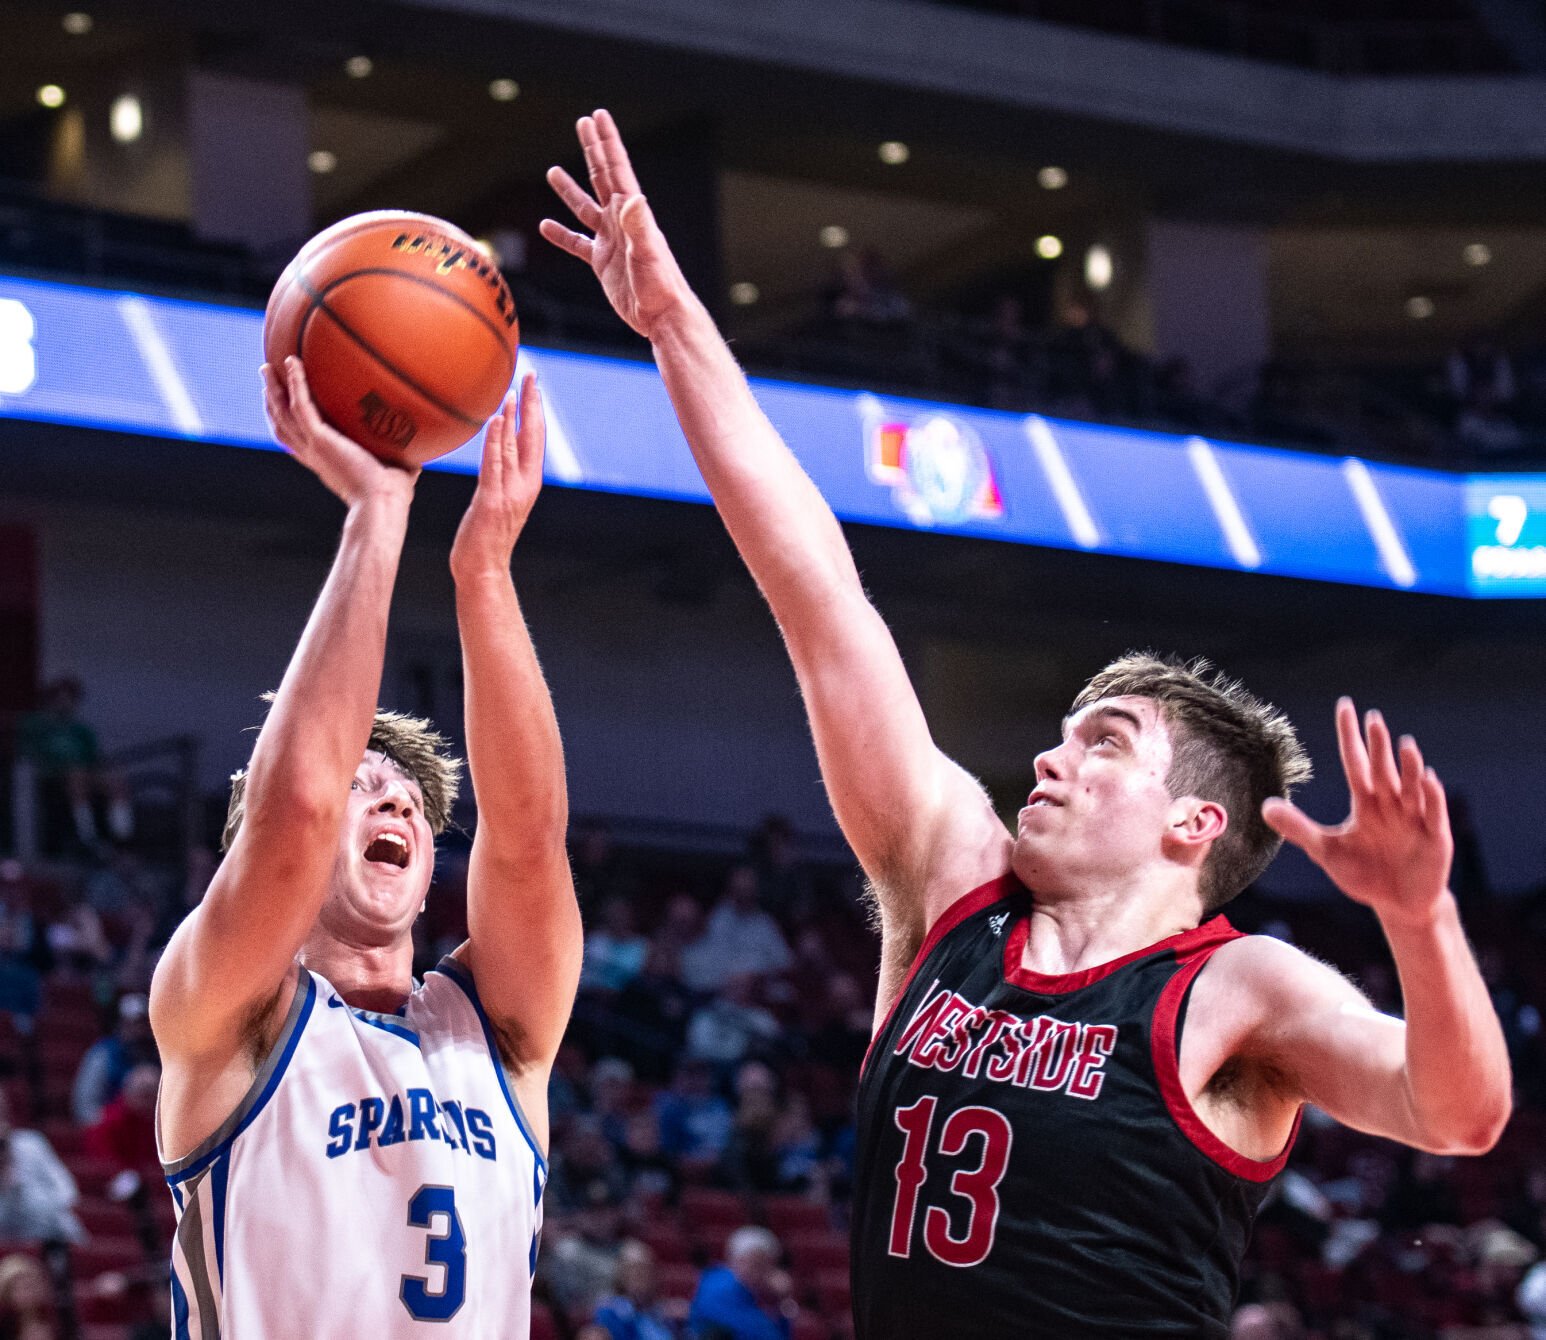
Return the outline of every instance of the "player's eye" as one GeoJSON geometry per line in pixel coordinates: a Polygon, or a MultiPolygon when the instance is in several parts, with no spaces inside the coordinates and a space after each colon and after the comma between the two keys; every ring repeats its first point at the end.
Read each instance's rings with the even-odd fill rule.
{"type": "Polygon", "coordinates": [[[360,781],[356,778],[351,781],[351,790],[362,790],[360,781]]]}

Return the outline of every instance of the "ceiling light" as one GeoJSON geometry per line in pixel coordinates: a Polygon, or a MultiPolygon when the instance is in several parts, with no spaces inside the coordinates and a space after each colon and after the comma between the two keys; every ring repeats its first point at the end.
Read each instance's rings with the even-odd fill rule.
{"type": "Polygon", "coordinates": [[[496,78],[489,83],[488,90],[490,97],[497,101],[508,102],[515,100],[519,96],[520,86],[516,80],[509,78],[496,78]]]}
{"type": "Polygon", "coordinates": [[[1103,291],[1109,287],[1114,276],[1114,261],[1108,248],[1101,244],[1095,244],[1088,249],[1085,256],[1084,269],[1085,281],[1089,288],[1095,291],[1103,291]]]}
{"type": "Polygon", "coordinates": [[[1405,304],[1405,311],[1407,316],[1415,320],[1423,320],[1433,316],[1435,309],[1435,304],[1430,297],[1423,295],[1417,295],[1408,299],[1405,304]]]}
{"type": "Polygon", "coordinates": [[[65,33],[72,35],[84,35],[92,31],[95,22],[89,13],[73,11],[62,16],[61,23],[65,33]]]}
{"type": "Polygon", "coordinates": [[[62,106],[66,99],[66,93],[60,85],[50,83],[40,86],[36,92],[36,99],[43,107],[52,109],[62,106]]]}
{"type": "Polygon", "coordinates": [[[137,95],[125,93],[116,98],[111,105],[109,119],[110,134],[115,141],[122,144],[132,143],[142,138],[144,122],[142,105],[137,95]]]}
{"type": "Polygon", "coordinates": [[[889,140],[880,144],[878,148],[878,154],[881,161],[888,165],[900,165],[906,163],[910,157],[910,149],[905,143],[895,140],[889,140]]]}
{"type": "Polygon", "coordinates": [[[348,59],[344,65],[345,73],[350,77],[356,79],[363,79],[369,77],[374,68],[373,60],[368,55],[356,55],[348,59]]]}
{"type": "Polygon", "coordinates": [[[828,249],[840,249],[848,245],[850,238],[848,230],[840,225],[828,225],[821,228],[819,232],[819,241],[821,246],[828,249]]]}
{"type": "Polygon", "coordinates": [[[1462,255],[1466,264],[1473,267],[1482,267],[1490,263],[1492,259],[1492,250],[1487,244],[1477,242],[1466,245],[1463,249],[1462,255]]]}
{"type": "Polygon", "coordinates": [[[760,299],[760,291],[755,284],[743,281],[733,284],[729,290],[729,296],[732,303],[738,306],[749,306],[754,304],[760,299]]]}
{"type": "Polygon", "coordinates": [[[1035,244],[1037,255],[1046,260],[1055,260],[1063,254],[1063,241],[1055,235],[1048,234],[1038,237],[1035,244]]]}
{"type": "Polygon", "coordinates": [[[337,155],[332,151],[325,149],[313,150],[308,156],[307,165],[312,173],[322,175],[331,173],[336,169],[338,162],[337,155]]]}
{"type": "Polygon", "coordinates": [[[1050,165],[1040,169],[1037,174],[1037,183],[1045,190],[1058,190],[1064,188],[1068,182],[1068,172],[1060,166],[1050,165]]]}

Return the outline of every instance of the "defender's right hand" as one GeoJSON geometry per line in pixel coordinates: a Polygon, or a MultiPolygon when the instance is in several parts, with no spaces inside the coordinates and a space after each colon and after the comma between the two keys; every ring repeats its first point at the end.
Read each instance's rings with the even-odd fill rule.
{"type": "Polygon", "coordinates": [[[279,370],[265,363],[261,369],[265,390],[265,407],[276,439],[349,507],[373,497],[390,497],[405,503],[410,500],[420,470],[385,462],[323,421],[312,398],[301,361],[292,355],[279,370]]]}
{"type": "Polygon", "coordinates": [[[577,132],[585,155],[594,196],[586,192],[564,169],[554,166],[547,175],[550,184],[591,237],[574,231],[549,218],[540,221],[541,236],[592,267],[617,314],[639,334],[650,340],[668,315],[696,301],[641,191],[615,121],[604,108],[578,121],[577,132]]]}

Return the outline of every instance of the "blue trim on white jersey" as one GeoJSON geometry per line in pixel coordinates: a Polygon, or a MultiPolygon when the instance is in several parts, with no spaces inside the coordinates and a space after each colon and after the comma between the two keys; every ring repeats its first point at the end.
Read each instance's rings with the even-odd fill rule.
{"type": "Polygon", "coordinates": [[[189,1309],[186,1295],[174,1271],[171,1275],[170,1280],[175,1340],[191,1340],[189,1325],[189,1309]]]}
{"type": "Polygon", "coordinates": [[[224,1242],[226,1194],[231,1161],[229,1155],[216,1161],[211,1172],[211,1209],[214,1244],[218,1279],[222,1290],[224,1286],[224,1242]]]}
{"type": "Polygon", "coordinates": [[[499,1084],[520,1132],[532,1151],[537,1165],[545,1175],[547,1171],[547,1161],[540,1150],[529,1125],[509,1083],[492,1025],[482,1005],[471,973],[463,963],[448,955],[441,959],[433,971],[441,972],[457,984],[468,998],[482,1026],[490,1056],[499,1084]]]}
{"type": "Polygon", "coordinates": [[[407,1042],[422,1050],[422,1044],[419,1034],[392,1015],[350,1007],[335,993],[328,998],[328,1005],[332,1008],[346,1008],[353,1017],[366,1024],[407,1042]]]}
{"type": "Polygon", "coordinates": [[[233,1131],[191,1165],[165,1178],[176,1196],[176,1185],[200,1173],[224,1153],[228,1152],[232,1144],[261,1112],[273,1095],[292,1058],[315,1003],[316,995],[315,979],[310,972],[303,969],[305,995],[297,1021],[263,1089],[233,1131]]]}

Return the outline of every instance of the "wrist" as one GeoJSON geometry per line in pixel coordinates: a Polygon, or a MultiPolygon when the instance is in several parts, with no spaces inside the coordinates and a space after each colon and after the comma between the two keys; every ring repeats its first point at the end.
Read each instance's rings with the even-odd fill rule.
{"type": "Polygon", "coordinates": [[[1430,934],[1447,922],[1458,923],[1458,906],[1451,891],[1446,887],[1423,905],[1416,907],[1390,907],[1378,909],[1377,915],[1388,941],[1401,936],[1430,934]]]}
{"type": "Polygon", "coordinates": [[[450,565],[454,583],[458,594],[475,595],[483,591],[502,590],[511,583],[511,555],[506,555],[502,561],[493,557],[459,558],[454,556],[450,565]]]}
{"type": "Polygon", "coordinates": [[[682,344],[702,335],[705,330],[718,334],[717,327],[707,309],[694,293],[689,290],[651,322],[648,338],[653,346],[659,349],[682,344]]]}

